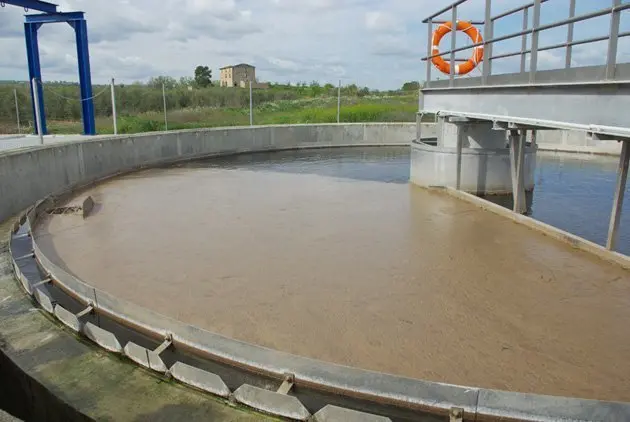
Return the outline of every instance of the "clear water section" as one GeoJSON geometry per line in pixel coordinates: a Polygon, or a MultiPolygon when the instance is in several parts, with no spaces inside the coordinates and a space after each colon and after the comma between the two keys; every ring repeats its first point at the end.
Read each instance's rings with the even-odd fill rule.
{"type": "MultiPolygon", "coordinates": [[[[543,152],[537,157],[536,184],[530,211],[531,217],[602,245],[606,244],[619,158],[607,156],[543,152]]],[[[240,167],[270,171],[313,174],[361,180],[395,183],[408,183],[410,154],[407,148],[388,148],[347,149],[331,150],[287,152],[246,155],[220,162],[214,161],[212,165],[240,167]]],[[[617,245],[617,251],[630,255],[630,183],[626,190],[624,206],[617,245]]],[[[496,203],[506,204],[505,199],[496,199],[496,203]]]]}
{"type": "MultiPolygon", "coordinates": [[[[590,155],[540,153],[537,160],[536,183],[532,209],[532,217],[602,245],[605,245],[607,236],[616,182],[619,158],[615,157],[590,155]]],[[[617,247],[617,251],[630,256],[630,185],[627,185],[617,247]]]]}

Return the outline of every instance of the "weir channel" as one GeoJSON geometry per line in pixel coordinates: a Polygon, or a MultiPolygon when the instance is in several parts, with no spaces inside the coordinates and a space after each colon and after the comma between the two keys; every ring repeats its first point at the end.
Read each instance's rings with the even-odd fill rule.
{"type": "MultiPolygon", "coordinates": [[[[122,347],[130,340],[152,350],[160,344],[161,323],[170,324],[174,342],[161,357],[168,368],[178,360],[221,375],[232,392],[246,382],[275,392],[282,381],[282,372],[295,372],[294,394],[313,415],[329,403],[403,420],[444,417],[455,408],[465,408],[465,420],[510,414],[519,419],[528,415],[542,419],[570,415],[591,421],[593,415],[626,416],[626,404],[595,401],[626,401],[629,368],[624,364],[630,345],[623,341],[628,319],[628,271],[618,265],[440,191],[428,190],[387,179],[387,162],[396,160],[396,152],[364,161],[372,177],[349,176],[343,168],[353,153],[340,149],[292,153],[274,164],[273,153],[216,158],[124,175],[73,194],[77,200],[91,194],[97,207],[85,220],[75,215],[47,215],[39,208],[40,226],[35,226],[36,256],[44,268],[52,269],[53,284],[43,286],[53,300],[76,315],[90,303],[62,297],[75,276],[94,288],[93,313],[80,316],[82,324],[92,323],[115,334],[122,347]],[[231,338],[280,351],[261,350],[267,374],[252,375],[258,355],[248,354],[251,375],[238,375],[224,356],[220,364],[205,364],[177,323],[158,314],[231,338]],[[115,306],[140,318],[154,316],[144,340],[107,316],[115,306]],[[323,388],[305,374],[320,371],[335,379],[350,370],[332,363],[361,368],[342,390],[338,380],[323,388]],[[310,162],[313,172],[291,173],[281,162],[310,162]],[[394,376],[369,375],[370,383],[356,384],[371,371],[390,373],[394,376]],[[461,389],[434,382],[469,385],[461,389]],[[548,395],[577,397],[590,400],[566,399],[548,395]]],[[[265,149],[344,146],[402,145],[414,138],[411,125],[324,125],[178,132],[67,144],[3,155],[8,168],[19,160],[41,167],[46,157],[64,157],[48,169],[48,194],[116,172],[170,162],[188,154],[188,158],[265,149]]],[[[46,195],[38,185],[22,182],[23,191],[10,191],[8,182],[1,185],[23,208],[46,195]]],[[[29,254],[15,244],[14,257],[29,254]]],[[[22,164],[23,177],[37,168],[22,164]]],[[[229,344],[198,331],[202,344],[211,338],[229,344]]],[[[45,277],[23,268],[23,274],[45,277]]]]}

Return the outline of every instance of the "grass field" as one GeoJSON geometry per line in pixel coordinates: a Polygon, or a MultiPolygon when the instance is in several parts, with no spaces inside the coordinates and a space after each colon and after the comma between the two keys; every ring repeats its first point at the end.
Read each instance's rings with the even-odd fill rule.
{"type": "MultiPolygon", "coordinates": [[[[247,90],[215,87],[198,89],[176,86],[166,91],[168,130],[244,125],[249,125],[249,95],[247,90]]],[[[303,85],[299,86],[275,86],[270,89],[254,91],[254,125],[272,124],[333,123],[337,121],[337,88],[303,85]]],[[[342,87],[340,122],[415,122],[418,105],[417,91],[405,91],[371,92],[367,88],[359,89],[355,86],[342,87]]],[[[135,84],[117,87],[118,133],[133,133],[165,130],[162,93],[161,88],[135,84]]],[[[45,84],[45,108],[49,134],[70,134],[82,132],[80,103],[76,86],[60,83],[45,84]]],[[[22,83],[0,84],[0,133],[17,133],[14,90],[18,97],[23,133],[32,133],[33,120],[28,85],[22,83]]],[[[112,110],[108,86],[95,86],[94,92],[102,94],[94,99],[97,133],[102,134],[113,133],[112,110]]]]}
{"type": "MultiPolygon", "coordinates": [[[[254,108],[254,125],[272,124],[329,123],[335,123],[337,116],[336,98],[316,98],[314,99],[284,100],[266,103],[254,108]]],[[[340,116],[340,122],[414,122],[418,106],[416,96],[398,96],[394,97],[343,98],[340,116]]],[[[198,107],[168,111],[168,130],[245,125],[249,125],[249,108],[230,108],[198,107]]],[[[159,112],[147,112],[134,115],[118,116],[118,133],[135,133],[165,130],[164,114],[159,112]]],[[[81,121],[48,120],[49,133],[81,133],[81,121]]],[[[101,134],[113,133],[113,125],[111,117],[97,117],[97,132],[101,134]]]]}

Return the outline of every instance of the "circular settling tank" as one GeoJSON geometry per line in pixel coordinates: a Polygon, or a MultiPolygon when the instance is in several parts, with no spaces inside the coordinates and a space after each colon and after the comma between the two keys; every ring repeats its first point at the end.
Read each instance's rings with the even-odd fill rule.
{"type": "Polygon", "coordinates": [[[434,381],[509,390],[620,401],[630,401],[630,339],[626,334],[630,315],[629,272],[509,220],[439,192],[408,185],[409,148],[355,148],[243,155],[189,163],[170,168],[146,170],[107,181],[77,195],[70,203],[77,203],[90,194],[97,206],[87,220],[75,215],[49,215],[36,230],[38,244],[51,260],[88,283],[128,301],[225,336],[300,355],[361,368],[434,381]]]}

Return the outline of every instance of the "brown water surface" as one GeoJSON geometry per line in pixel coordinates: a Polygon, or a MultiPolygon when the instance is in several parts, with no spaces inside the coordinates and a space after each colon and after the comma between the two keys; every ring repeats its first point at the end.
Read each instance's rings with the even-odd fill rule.
{"type": "Polygon", "coordinates": [[[441,193],[427,191],[409,185],[308,174],[268,171],[263,168],[188,167],[149,170],[112,180],[88,191],[98,203],[95,214],[84,220],[75,216],[49,216],[36,233],[42,248],[57,263],[98,288],[180,320],[234,338],[327,361],[435,381],[538,393],[630,401],[630,273],[508,220],[441,193]]]}

